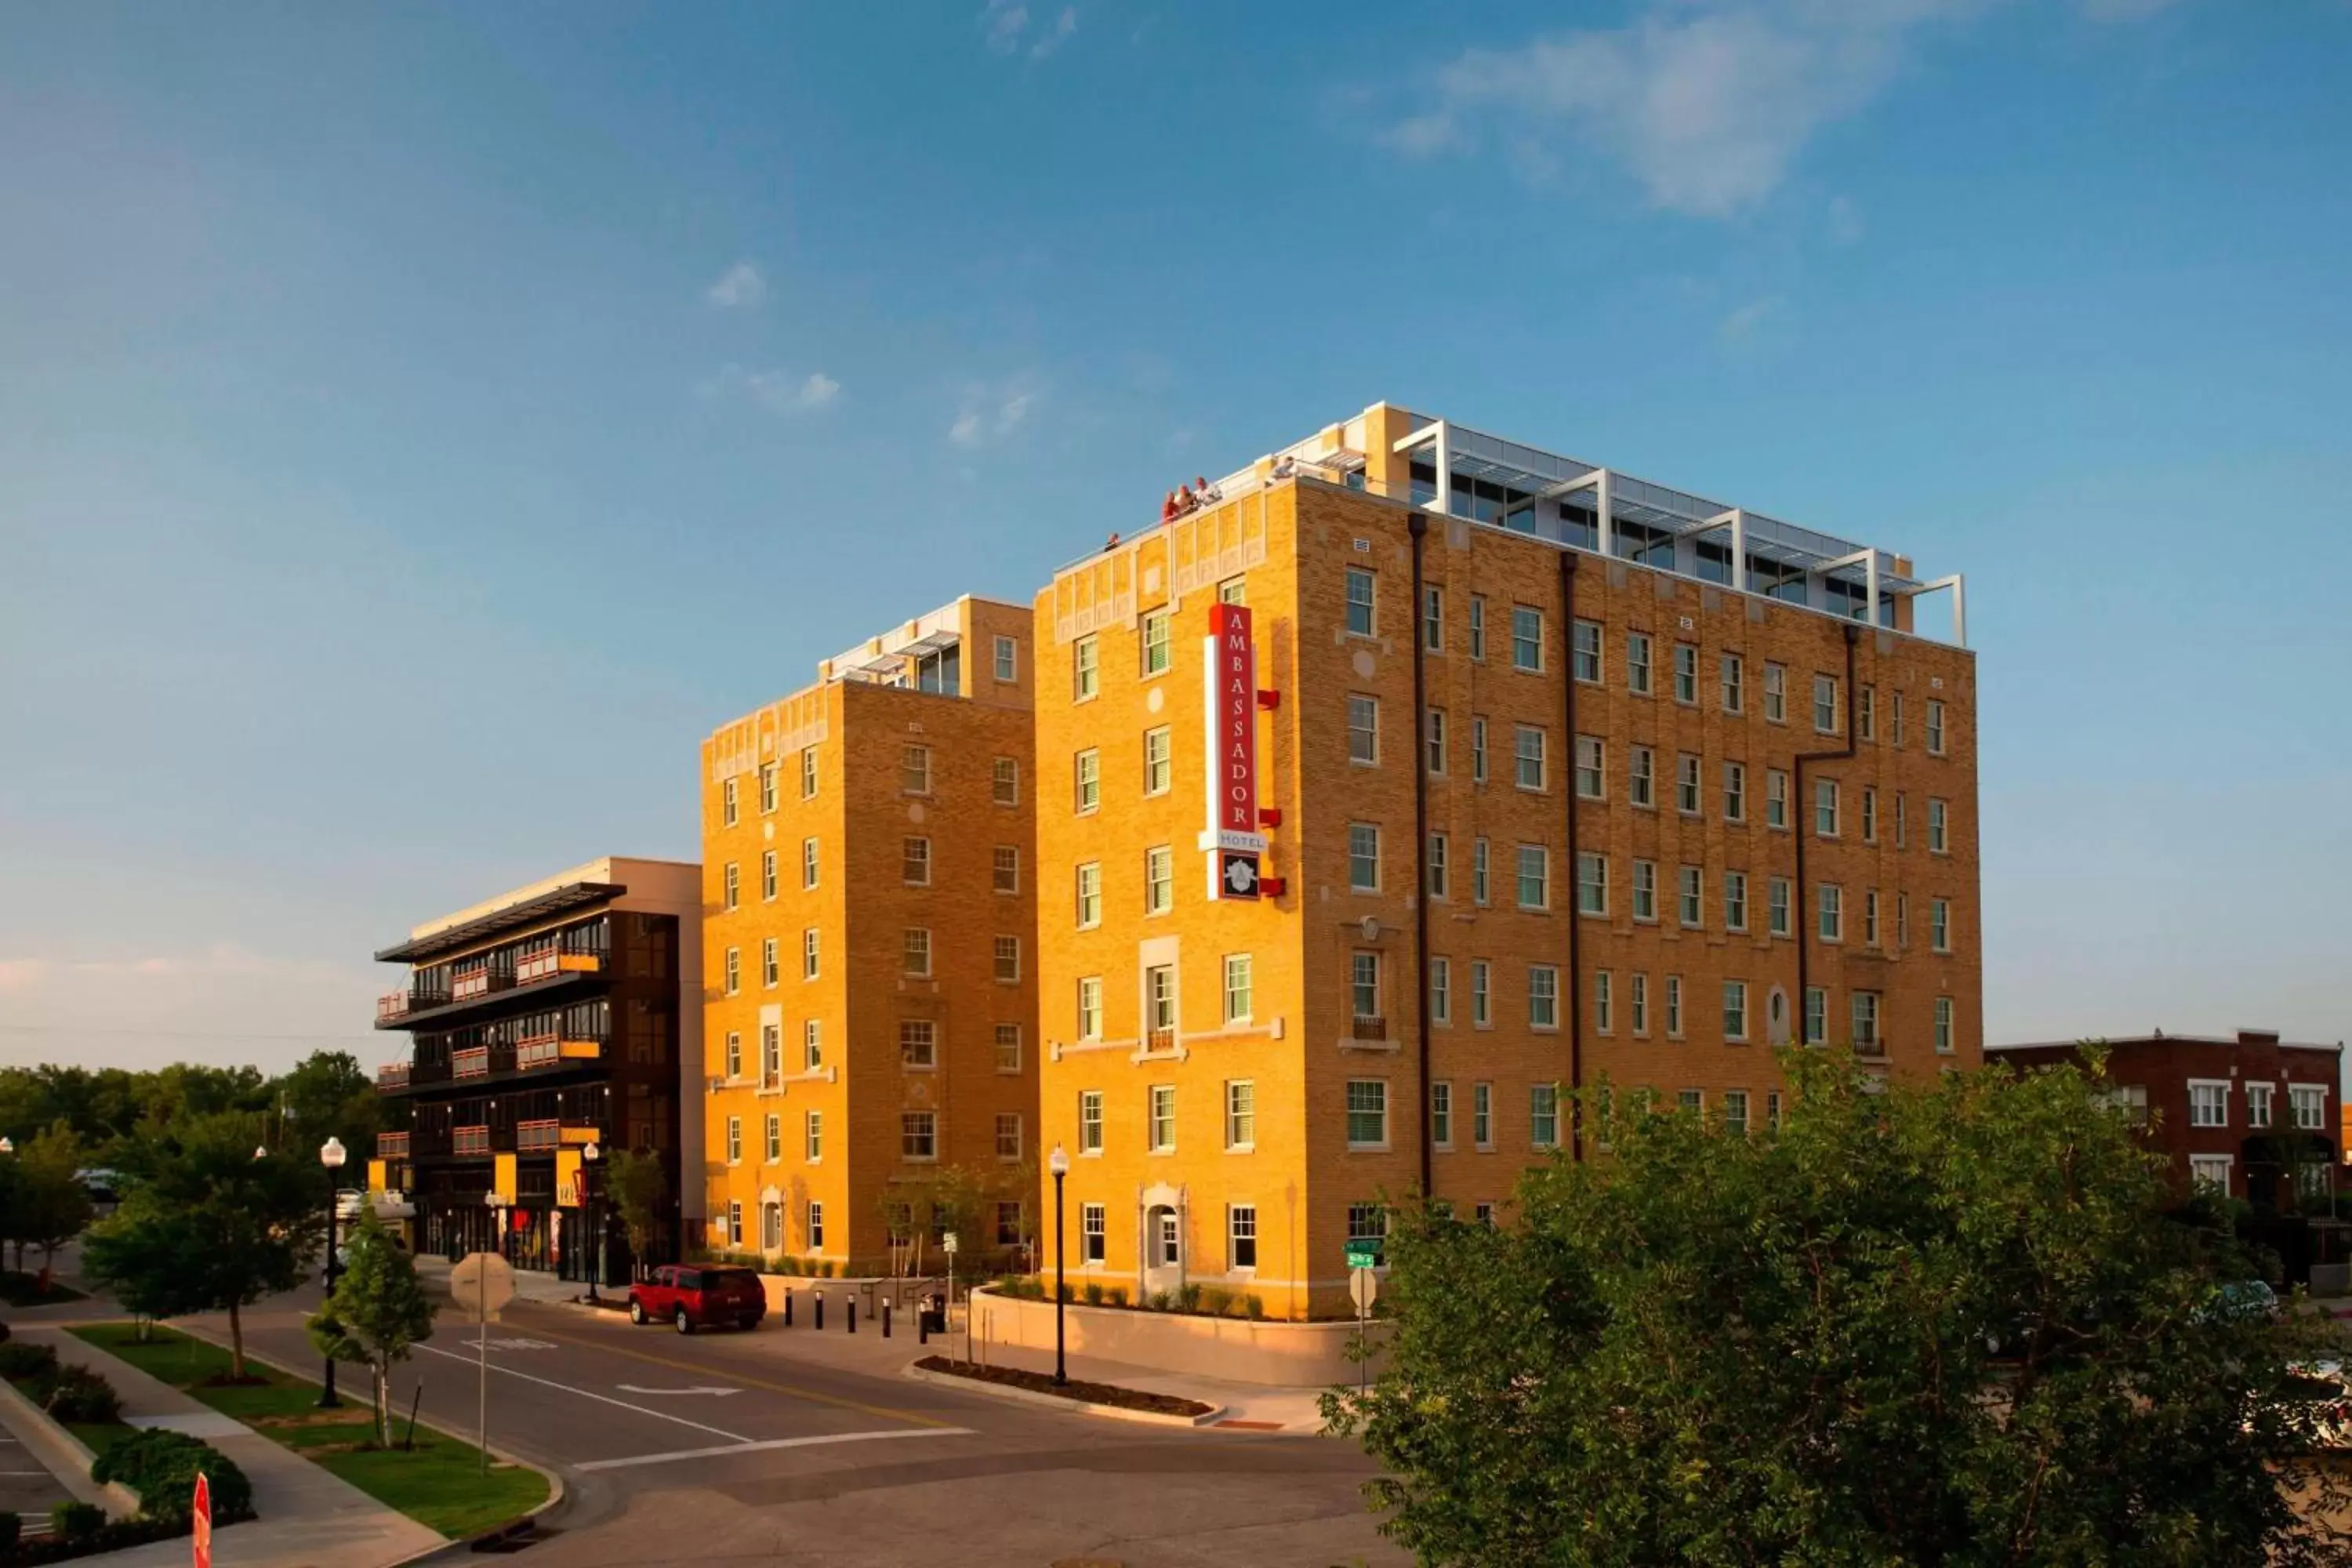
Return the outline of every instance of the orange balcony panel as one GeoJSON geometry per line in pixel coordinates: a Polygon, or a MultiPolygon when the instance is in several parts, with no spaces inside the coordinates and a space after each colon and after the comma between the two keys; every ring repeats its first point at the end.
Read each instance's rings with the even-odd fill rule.
{"type": "Polygon", "coordinates": [[[581,1039],[565,1039],[560,1041],[558,1047],[560,1056],[564,1058],[593,1060],[603,1058],[604,1046],[600,1041],[581,1039]]]}
{"type": "Polygon", "coordinates": [[[564,952],[558,955],[556,967],[561,972],[582,973],[599,973],[603,967],[603,959],[599,954],[582,952],[564,952]]]}

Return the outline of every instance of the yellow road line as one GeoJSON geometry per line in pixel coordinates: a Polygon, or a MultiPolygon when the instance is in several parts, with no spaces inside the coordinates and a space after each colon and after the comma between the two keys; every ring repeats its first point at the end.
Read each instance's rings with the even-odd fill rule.
{"type": "Polygon", "coordinates": [[[685,1362],[599,1341],[560,1332],[538,1323],[534,1318],[532,1331],[578,1346],[629,1357],[646,1363],[701,1376],[724,1375],[732,1382],[817,1403],[927,1427],[948,1428],[955,1424],[906,1410],[870,1404],[785,1384],[739,1374],[730,1367],[685,1362]]]}

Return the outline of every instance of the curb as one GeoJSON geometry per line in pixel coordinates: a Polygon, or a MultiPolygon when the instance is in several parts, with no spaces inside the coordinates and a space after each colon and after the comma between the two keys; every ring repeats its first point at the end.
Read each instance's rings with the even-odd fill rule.
{"type": "Polygon", "coordinates": [[[40,1409],[5,1380],[0,1378],[0,1406],[26,1419],[22,1426],[13,1420],[4,1424],[17,1433],[79,1500],[101,1506],[112,1520],[136,1516],[143,1505],[134,1493],[119,1482],[97,1483],[89,1474],[96,1457],[76,1436],[40,1409]]]}
{"type": "MultiPolygon", "coordinates": [[[[550,1484],[550,1496],[540,1506],[504,1525],[462,1538],[445,1536],[439,1543],[382,1567],[396,1568],[467,1542],[512,1531],[516,1526],[532,1523],[562,1503],[569,1493],[562,1477],[495,1446],[480,1445],[493,1458],[535,1472],[550,1484]]],[[[299,1381],[312,1383],[307,1373],[247,1346],[245,1357],[299,1381]]],[[[222,1349],[230,1348],[217,1338],[189,1324],[166,1321],[166,1326],[222,1349]]],[[[417,1425],[457,1442],[472,1444],[476,1440],[448,1430],[446,1426],[419,1420],[417,1425]]],[[[401,1511],[379,1501],[379,1505],[397,1513],[401,1511]]],[[[288,1449],[299,1457],[300,1450],[288,1449]]]]}
{"type": "Polygon", "coordinates": [[[903,1375],[918,1381],[1059,1410],[1146,1424],[1194,1428],[1208,1426],[1227,1414],[1224,1406],[1215,1406],[1199,1415],[1189,1416],[1135,1410],[1118,1406],[1092,1403],[1010,1385],[929,1370],[910,1363],[901,1369],[903,1375]]]}

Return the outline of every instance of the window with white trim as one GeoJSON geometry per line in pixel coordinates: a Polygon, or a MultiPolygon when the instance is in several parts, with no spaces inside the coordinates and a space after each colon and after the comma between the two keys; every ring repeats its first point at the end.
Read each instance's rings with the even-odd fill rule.
{"type": "Polygon", "coordinates": [[[1380,830],[1376,825],[1357,823],[1349,825],[1348,832],[1349,886],[1353,892],[1379,892],[1381,885],[1380,830]]]}
{"type": "Polygon", "coordinates": [[[1541,672],[1543,668],[1543,611],[1530,606],[1514,605],[1512,612],[1512,663],[1515,669],[1530,672],[1541,672]]]}
{"type": "Polygon", "coordinates": [[[1353,763],[1366,765],[1377,764],[1379,758],[1379,701],[1375,696],[1351,692],[1346,696],[1346,705],[1349,759],[1353,763]]]}
{"type": "Polygon", "coordinates": [[[1254,961],[1251,953],[1232,953],[1224,955],[1223,970],[1223,1018],[1227,1024],[1244,1023],[1252,1019],[1254,1005],[1254,961]]]}
{"type": "Polygon", "coordinates": [[[1389,1141],[1388,1130],[1387,1081],[1382,1079],[1349,1079],[1346,1085],[1346,1127],[1348,1145],[1352,1149],[1370,1150],[1387,1148],[1389,1141]]]}
{"type": "Polygon", "coordinates": [[[1517,902],[1521,909],[1540,910],[1549,908],[1549,850],[1545,846],[1521,845],[1517,847],[1517,902]]]}
{"type": "Polygon", "coordinates": [[[2296,1084],[2289,1087],[2290,1102],[2295,1128],[2306,1131],[2325,1131],[2328,1128],[2326,1114],[2326,1089],[2325,1086],[2296,1084]]]}
{"type": "Polygon", "coordinates": [[[1371,571],[1349,566],[1345,572],[1345,629],[1349,634],[1364,637],[1374,636],[1375,619],[1375,576],[1371,571]]]}
{"type": "Polygon", "coordinates": [[[1147,797],[1168,794],[1171,784],[1171,741],[1170,729],[1164,726],[1149,730],[1144,733],[1143,774],[1143,793],[1147,797]]]}
{"type": "Polygon", "coordinates": [[[1255,1088],[1254,1079],[1227,1080],[1225,1087],[1225,1146],[1229,1150],[1242,1152],[1255,1148],[1255,1088]]]}

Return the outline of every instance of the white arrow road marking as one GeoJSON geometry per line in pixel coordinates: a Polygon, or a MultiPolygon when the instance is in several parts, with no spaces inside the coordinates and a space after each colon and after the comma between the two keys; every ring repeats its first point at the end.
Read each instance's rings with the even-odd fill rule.
{"type": "MultiPolygon", "coordinates": [[[[490,1369],[502,1374],[566,1392],[597,1402],[626,1409],[661,1420],[694,1428],[740,1444],[751,1441],[744,1436],[656,1409],[619,1400],[584,1389],[522,1373],[498,1363],[490,1363],[490,1369]]],[[[411,1347],[472,1366],[478,1358],[441,1350],[428,1344],[411,1347]]]]}
{"type": "Polygon", "coordinates": [[[740,1388],[725,1386],[696,1386],[681,1388],[655,1388],[626,1384],[617,1385],[619,1391],[643,1395],[731,1395],[741,1392],[740,1388]]]}
{"type": "Polygon", "coordinates": [[[975,1435],[970,1428],[945,1427],[866,1431],[758,1441],[746,1441],[731,1446],[709,1447],[587,1462],[571,1468],[579,1471],[595,1471],[697,1459],[719,1458],[752,1452],[859,1442],[975,1435]]]}

